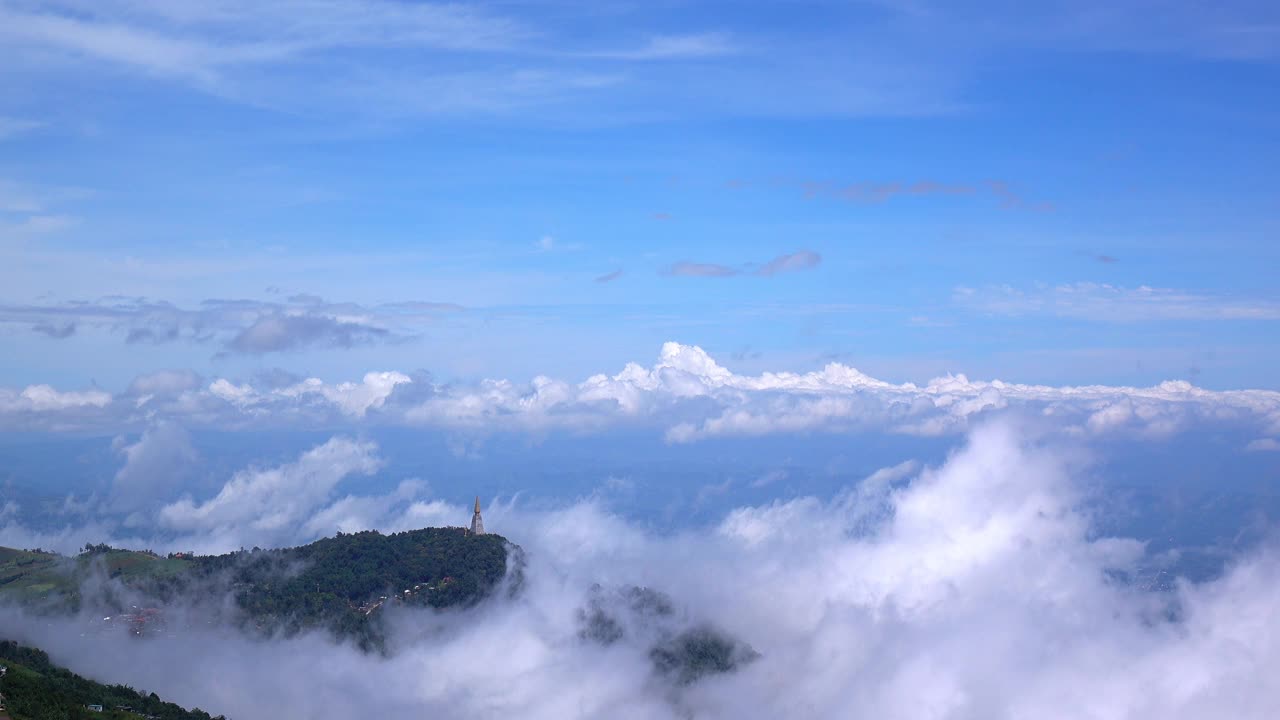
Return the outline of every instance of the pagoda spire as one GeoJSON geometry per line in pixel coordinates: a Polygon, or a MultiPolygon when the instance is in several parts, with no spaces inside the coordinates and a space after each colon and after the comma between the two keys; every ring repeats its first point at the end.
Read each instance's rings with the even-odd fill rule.
{"type": "Polygon", "coordinates": [[[481,535],[485,534],[483,522],[481,514],[480,503],[479,497],[477,496],[475,501],[473,518],[472,518],[470,530],[471,534],[477,535],[481,535]]]}

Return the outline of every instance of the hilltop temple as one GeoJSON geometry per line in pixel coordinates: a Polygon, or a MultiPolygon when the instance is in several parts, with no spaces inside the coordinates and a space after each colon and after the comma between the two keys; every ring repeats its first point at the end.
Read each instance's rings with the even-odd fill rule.
{"type": "Polygon", "coordinates": [[[485,532],[481,513],[479,497],[477,496],[475,501],[474,512],[470,528],[470,532],[475,535],[483,535],[485,532]]]}

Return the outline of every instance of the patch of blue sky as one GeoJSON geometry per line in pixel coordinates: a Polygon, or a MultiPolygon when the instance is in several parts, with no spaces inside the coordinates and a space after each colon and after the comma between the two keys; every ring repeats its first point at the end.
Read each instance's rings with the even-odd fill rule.
{"type": "Polygon", "coordinates": [[[267,361],[334,377],[357,375],[369,366],[430,367],[441,375],[581,376],[649,357],[662,340],[675,339],[742,356],[747,368],[806,367],[834,355],[887,377],[920,381],[944,371],[1057,382],[1152,382],[1189,373],[1216,387],[1272,386],[1275,242],[1275,45],[1272,8],[1237,2],[1212,13],[1179,5],[1154,16],[1135,4],[1101,15],[1069,5],[878,3],[677,4],[644,10],[606,3],[586,13],[563,6],[467,7],[442,19],[403,15],[411,5],[392,2],[367,8],[354,28],[311,17],[302,40],[274,24],[289,7],[220,16],[201,3],[188,15],[144,2],[130,14],[6,2],[13,61],[7,68],[2,176],[13,184],[4,216],[5,302],[26,304],[136,295],[191,308],[210,298],[270,298],[305,293],[362,305],[410,300],[459,304],[469,310],[422,333],[418,343],[378,348],[308,349],[280,357],[212,359],[208,346],[149,346],[144,356],[85,330],[61,341],[12,329],[2,337],[11,385],[52,377],[127,384],[131,362],[247,372],[267,361]],[[821,258],[793,272],[757,276],[770,262],[797,252],[821,258]],[[139,34],[132,46],[109,45],[102,32],[114,22],[139,34]],[[1129,292],[1145,286],[1173,294],[1145,311],[1129,292]],[[1099,297],[1065,310],[1053,288],[1099,297]],[[988,294],[983,303],[961,302],[965,288],[988,294]],[[1018,303],[991,297],[991,288],[1011,288],[1018,303]],[[506,346],[520,350],[478,362],[476,356],[506,346]],[[77,356],[110,361],[76,370],[77,356]]]}

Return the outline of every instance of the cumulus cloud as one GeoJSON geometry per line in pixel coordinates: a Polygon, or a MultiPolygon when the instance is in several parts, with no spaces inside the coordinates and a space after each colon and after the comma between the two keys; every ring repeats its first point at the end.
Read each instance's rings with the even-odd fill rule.
{"type": "Polygon", "coordinates": [[[245,382],[220,377],[196,388],[186,375],[166,393],[148,391],[140,382],[118,396],[101,391],[63,392],[47,386],[0,390],[0,428],[65,429],[143,427],[157,419],[173,419],[188,427],[241,428],[329,427],[339,422],[436,428],[464,432],[595,432],[616,427],[651,428],[676,444],[718,437],[820,432],[841,433],[883,432],[927,436],[962,434],[979,418],[1007,412],[1044,420],[1071,434],[1164,438],[1205,425],[1232,425],[1255,431],[1262,438],[1280,437],[1280,393],[1266,390],[1210,391],[1183,381],[1167,381],[1151,387],[1103,386],[1052,386],[973,380],[962,374],[946,375],[921,384],[885,382],[838,362],[810,372],[734,373],[698,346],[664,343],[658,361],[649,367],[630,362],[614,375],[597,374],[575,383],[539,375],[526,384],[504,379],[445,384],[395,371],[368,372],[360,382],[329,383],[318,379],[245,382]]]}
{"type": "Polygon", "coordinates": [[[362,417],[371,409],[380,408],[398,385],[412,382],[412,378],[402,372],[368,372],[361,383],[346,382],[329,384],[315,378],[308,378],[301,381],[272,388],[265,393],[250,385],[237,385],[225,379],[217,379],[207,387],[209,394],[236,407],[250,416],[268,415],[282,404],[298,409],[306,409],[308,400],[318,400],[320,405],[311,409],[334,409],[352,417],[362,417]]]}
{"type": "Polygon", "coordinates": [[[111,394],[100,390],[76,391],[59,391],[48,385],[31,385],[20,391],[5,389],[0,391],[0,410],[8,414],[39,413],[55,413],[68,410],[87,408],[103,408],[113,400],[111,394]]]}
{"type": "Polygon", "coordinates": [[[115,510],[134,510],[178,494],[199,459],[186,431],[173,422],[161,421],[144,432],[136,443],[121,446],[120,451],[125,459],[125,465],[115,474],[112,489],[115,510]]]}
{"type": "MultiPolygon", "coordinates": [[[[1126,581],[1145,560],[1142,542],[1098,534],[1083,507],[1073,450],[1024,433],[1012,422],[983,425],[943,465],[889,467],[827,500],[809,497],[737,508],[712,527],[655,535],[587,501],[548,511],[501,503],[487,510],[487,524],[526,549],[525,583],[517,597],[498,596],[475,608],[436,615],[423,609],[390,616],[399,639],[390,657],[371,657],[317,635],[265,642],[200,630],[161,641],[82,636],[77,624],[35,623],[12,613],[0,614],[0,632],[47,647],[56,659],[97,678],[146,688],[190,705],[244,719],[317,714],[665,718],[696,717],[1063,717],[1210,719],[1270,717],[1280,698],[1272,678],[1280,663],[1280,641],[1271,629],[1280,621],[1280,555],[1267,549],[1239,560],[1218,580],[1153,593],[1126,581]],[[667,681],[651,662],[652,619],[624,617],[617,641],[604,646],[581,636],[583,609],[624,612],[607,598],[628,585],[663,594],[676,627],[714,626],[758,651],[755,661],[684,686],[667,681]],[[191,672],[191,656],[199,656],[201,672],[191,672]]],[[[387,530],[402,522],[395,514],[382,520],[387,530]]]]}
{"type": "Polygon", "coordinates": [[[186,498],[164,506],[159,512],[159,524],[164,529],[176,531],[187,545],[199,551],[223,552],[248,545],[277,546],[297,541],[299,529],[309,522],[326,516],[342,529],[337,515],[350,508],[329,506],[334,489],[341,480],[352,474],[372,475],[381,465],[374,444],[337,437],[306,452],[294,462],[271,468],[250,469],[239,472],[211,499],[201,502],[186,498]]]}
{"type": "Polygon", "coordinates": [[[170,423],[161,423],[145,431],[137,442],[115,441],[123,462],[107,492],[80,500],[68,495],[60,513],[33,522],[33,518],[0,505],[0,547],[40,547],[74,555],[86,543],[109,542],[117,546],[218,554],[250,546],[277,547],[301,545],[338,532],[352,532],[376,528],[391,531],[456,524],[457,518],[467,518],[470,510],[428,497],[426,482],[407,478],[384,494],[344,493],[339,489],[344,480],[372,475],[384,466],[375,443],[337,435],[287,461],[271,464],[253,464],[233,474],[210,496],[192,497],[201,485],[191,482],[202,460],[184,430],[170,423]]]}

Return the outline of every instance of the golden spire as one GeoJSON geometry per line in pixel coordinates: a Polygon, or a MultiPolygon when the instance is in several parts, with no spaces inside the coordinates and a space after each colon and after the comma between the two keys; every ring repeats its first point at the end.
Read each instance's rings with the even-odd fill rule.
{"type": "Polygon", "coordinates": [[[476,513],[480,513],[480,503],[479,498],[477,495],[475,502],[475,507],[474,512],[476,513]]]}

